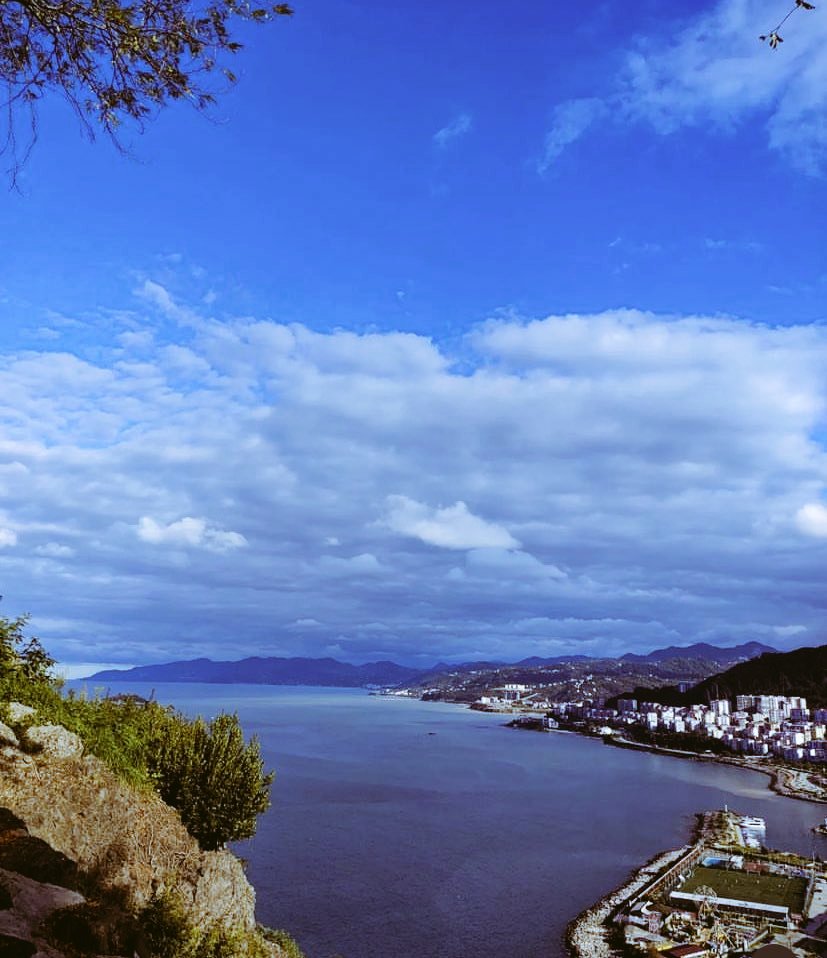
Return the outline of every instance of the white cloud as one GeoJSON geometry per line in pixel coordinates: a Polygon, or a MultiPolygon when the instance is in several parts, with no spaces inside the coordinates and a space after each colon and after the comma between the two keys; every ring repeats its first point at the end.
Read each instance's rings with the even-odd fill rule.
{"type": "Polygon", "coordinates": [[[183,547],[202,547],[221,552],[239,548],[245,545],[247,541],[244,536],[236,532],[222,530],[209,526],[205,519],[187,516],[167,524],[160,523],[148,516],[140,517],[137,527],[137,534],[142,541],[155,545],[163,545],[183,547]]]}
{"type": "Polygon", "coordinates": [[[796,523],[800,531],[809,536],[817,538],[827,538],[827,507],[819,503],[808,503],[801,507],[795,514],[796,523]]]}
{"type": "Polygon", "coordinates": [[[18,539],[17,533],[13,530],[9,528],[0,526],[0,548],[9,548],[17,545],[18,539]]]}
{"type": "Polygon", "coordinates": [[[390,529],[400,534],[418,539],[428,544],[444,548],[465,550],[470,549],[500,548],[507,549],[519,547],[519,543],[506,529],[472,514],[462,500],[449,507],[432,509],[426,505],[401,495],[392,495],[387,498],[388,511],[385,523],[390,529]]]}
{"type": "Polygon", "coordinates": [[[37,555],[49,558],[70,558],[75,555],[75,550],[68,546],[55,542],[49,542],[45,544],[37,547],[34,550],[37,555]]]}
{"type": "Polygon", "coordinates": [[[762,0],[722,0],[676,29],[674,21],[666,21],[662,33],[638,39],[601,99],[569,100],[556,106],[540,170],[545,169],[565,147],[579,138],[601,114],[623,124],[645,124],[664,136],[684,127],[698,127],[724,134],[744,122],[763,122],[768,146],[781,152],[794,167],[812,174],[823,170],[827,148],[827,19],[818,12],[797,12],[782,31],[788,41],[780,51],[770,51],[757,37],[773,28],[771,12],[762,0]]]}
{"type": "Polygon", "coordinates": [[[566,148],[580,138],[608,109],[606,103],[597,98],[581,98],[562,102],[556,106],[553,112],[550,129],[546,134],[543,153],[537,167],[539,173],[545,173],[553,164],[566,148]]]}
{"type": "Polygon", "coordinates": [[[705,247],[710,250],[730,250],[740,252],[756,253],[762,251],[765,247],[760,243],[755,241],[743,240],[711,239],[707,237],[704,241],[705,247]]]}
{"type": "Polygon", "coordinates": [[[484,574],[505,577],[536,580],[548,579],[553,580],[562,580],[568,577],[566,573],[554,564],[545,564],[534,556],[520,550],[489,547],[476,547],[467,554],[466,561],[466,568],[476,574],[484,574]]]}
{"type": "Polygon", "coordinates": [[[211,528],[207,528],[204,535],[204,542],[206,547],[214,551],[221,552],[229,551],[241,548],[247,545],[247,539],[240,533],[233,531],[225,531],[211,528]]]}
{"type": "Polygon", "coordinates": [[[363,553],[350,557],[324,556],[319,559],[316,567],[325,575],[343,575],[347,576],[354,575],[374,575],[383,571],[382,565],[372,553],[363,553]]]}
{"type": "Polygon", "coordinates": [[[506,659],[544,651],[550,636],[566,649],[626,649],[749,634],[757,622],[769,637],[792,645],[799,633],[773,632],[794,623],[816,636],[822,616],[823,555],[802,533],[825,527],[823,508],[798,511],[821,502],[827,485],[827,455],[822,445],[827,407],[827,329],[819,325],[775,327],[720,317],[658,316],[630,309],[601,313],[492,320],[451,348],[413,334],[324,332],[252,318],[200,323],[128,344],[141,351],[129,362],[116,338],[89,358],[47,350],[0,356],[0,394],[15,400],[0,406],[2,525],[20,539],[2,552],[4,605],[18,595],[50,627],[40,633],[65,660],[137,662],[219,653],[230,630],[239,656],[274,649],[274,624],[315,618],[322,626],[285,628],[284,654],[315,654],[335,643],[349,659],[463,657],[470,651],[506,659]],[[546,634],[518,624],[543,618],[553,623],[546,634]],[[176,362],[186,376],[166,376],[176,362]]]}
{"type": "Polygon", "coordinates": [[[463,112],[450,121],[447,125],[438,130],[433,136],[434,143],[440,148],[445,148],[451,143],[468,134],[472,128],[472,118],[470,114],[463,112]]]}
{"type": "Polygon", "coordinates": [[[147,278],[140,286],[135,289],[135,294],[147,302],[155,306],[165,317],[183,325],[191,325],[198,321],[197,314],[188,307],[179,305],[168,290],[161,284],[147,278]]]}
{"type": "Polygon", "coordinates": [[[781,52],[774,53],[756,39],[758,34],[768,32],[774,24],[767,22],[770,12],[761,0],[721,0],[713,9],[692,21],[672,40],[643,46],[628,57],[621,87],[621,99],[629,115],[651,124],[660,132],[667,133],[681,126],[716,124],[723,130],[757,114],[764,117],[769,145],[784,152],[795,167],[813,172],[822,165],[827,136],[827,23],[823,16],[800,13],[788,22],[783,31],[789,41],[781,52]]]}

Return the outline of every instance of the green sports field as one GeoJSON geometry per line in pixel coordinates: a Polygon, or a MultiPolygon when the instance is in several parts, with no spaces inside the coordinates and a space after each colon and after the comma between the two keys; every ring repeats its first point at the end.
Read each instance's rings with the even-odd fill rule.
{"type": "Polygon", "coordinates": [[[706,886],[713,889],[719,897],[779,906],[787,906],[791,912],[799,913],[803,910],[806,891],[806,881],[801,878],[791,878],[775,875],[757,875],[744,872],[698,866],[684,884],[677,890],[691,894],[696,892],[699,887],[706,886]]]}

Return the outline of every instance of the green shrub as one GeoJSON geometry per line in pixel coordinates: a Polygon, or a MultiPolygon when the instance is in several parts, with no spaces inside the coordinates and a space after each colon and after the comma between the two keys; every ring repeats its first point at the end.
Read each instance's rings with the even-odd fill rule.
{"type": "Polygon", "coordinates": [[[282,950],[285,958],[305,958],[296,944],[285,932],[272,932],[261,928],[251,931],[228,928],[219,923],[203,928],[197,928],[188,921],[185,907],[179,894],[173,890],[155,897],[141,913],[139,919],[151,958],[269,958],[270,953],[264,941],[276,942],[282,950]]]}
{"type": "Polygon", "coordinates": [[[258,742],[255,738],[246,744],[237,715],[221,714],[206,724],[201,718],[193,722],[170,721],[164,728],[148,761],[150,770],[162,798],[177,809],[189,831],[205,849],[216,849],[230,841],[250,837],[255,833],[257,816],[269,807],[269,790],[274,774],[265,773],[258,742]]]}
{"type": "Polygon", "coordinates": [[[180,895],[170,892],[154,897],[139,916],[140,924],[152,958],[195,958],[200,936],[198,930],[188,922],[180,895]]]}
{"type": "Polygon", "coordinates": [[[279,929],[270,929],[263,926],[259,926],[259,932],[266,941],[276,944],[281,950],[283,958],[305,958],[304,954],[299,947],[297,943],[286,931],[279,929]]]}
{"type": "Polygon", "coordinates": [[[16,687],[24,688],[31,684],[51,684],[50,671],[56,661],[48,655],[37,637],[26,637],[23,631],[31,616],[25,615],[12,620],[0,616],[0,694],[6,695],[13,692],[16,687]]]}
{"type": "Polygon", "coordinates": [[[62,693],[61,683],[50,676],[49,670],[54,663],[36,638],[27,638],[23,632],[28,616],[12,620],[0,618],[0,702],[17,701],[37,709],[37,722],[59,724],[80,736],[87,751],[101,759],[118,777],[135,787],[154,787],[166,802],[178,810],[185,826],[205,849],[215,849],[233,840],[250,837],[256,832],[257,816],[267,809],[273,774],[265,772],[256,738],[246,744],[237,715],[222,714],[207,724],[201,719],[191,721],[171,708],[133,696],[87,698],[86,694],[62,693]]]}

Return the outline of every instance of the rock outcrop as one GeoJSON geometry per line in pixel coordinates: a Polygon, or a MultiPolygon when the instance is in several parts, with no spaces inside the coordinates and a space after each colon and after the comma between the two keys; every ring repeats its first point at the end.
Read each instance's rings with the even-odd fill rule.
{"type": "Polygon", "coordinates": [[[134,916],[155,897],[173,889],[185,908],[188,920],[200,928],[219,924],[248,933],[255,928],[255,895],[237,858],[226,850],[204,852],[186,830],[177,813],[150,790],[137,790],[121,782],[96,757],[84,754],[80,738],[60,726],[30,724],[33,716],[17,712],[18,720],[30,723],[16,730],[0,724],[0,956],[58,958],[64,954],[61,943],[69,943],[71,954],[144,955],[134,916]]]}
{"type": "Polygon", "coordinates": [[[2,722],[0,722],[0,746],[9,745],[16,747],[20,744],[19,743],[17,736],[11,728],[2,722]]]}
{"type": "Polygon", "coordinates": [[[22,733],[23,744],[28,751],[40,753],[52,758],[61,759],[68,759],[80,757],[83,753],[83,744],[77,735],[58,725],[29,726],[22,733]]]}

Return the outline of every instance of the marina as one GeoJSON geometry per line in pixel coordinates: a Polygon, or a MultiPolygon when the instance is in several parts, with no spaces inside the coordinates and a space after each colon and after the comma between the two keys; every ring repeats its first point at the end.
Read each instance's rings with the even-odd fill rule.
{"type": "Polygon", "coordinates": [[[766,836],[766,822],[754,816],[743,816],[726,809],[700,814],[692,844],[666,853],[635,874],[625,886],[582,914],[571,926],[567,939],[574,958],[618,958],[629,953],[661,954],[674,958],[684,958],[691,954],[703,958],[738,958],[764,945],[775,944],[798,958],[823,954],[827,947],[827,874],[824,863],[789,852],[769,851],[758,839],[766,836]]]}

